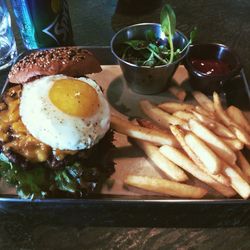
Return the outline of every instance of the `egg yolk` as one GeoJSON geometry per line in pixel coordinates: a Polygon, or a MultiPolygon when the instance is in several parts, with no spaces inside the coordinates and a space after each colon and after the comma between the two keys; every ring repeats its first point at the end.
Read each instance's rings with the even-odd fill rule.
{"type": "Polygon", "coordinates": [[[98,95],[96,91],[93,87],[86,83],[82,81],[74,79],[61,79],[55,81],[49,92],[49,97],[51,101],[55,106],[66,114],[83,118],[87,118],[96,113],[97,108],[98,110],[99,102],[98,95]]]}

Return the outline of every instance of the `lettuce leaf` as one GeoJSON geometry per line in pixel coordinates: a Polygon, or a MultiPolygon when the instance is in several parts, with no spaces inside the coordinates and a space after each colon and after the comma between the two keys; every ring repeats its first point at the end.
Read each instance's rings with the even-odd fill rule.
{"type": "Polygon", "coordinates": [[[15,186],[19,197],[29,199],[52,197],[82,197],[87,195],[90,193],[100,191],[102,185],[105,181],[114,171],[114,164],[113,160],[107,158],[107,153],[114,147],[113,142],[113,131],[109,130],[101,141],[97,145],[93,147],[91,156],[84,160],[84,159],[79,162],[74,162],[69,165],[67,165],[62,169],[55,170],[43,164],[35,166],[31,169],[25,169],[10,162],[3,153],[0,153],[0,179],[2,179],[9,184],[15,186]]]}
{"type": "Polygon", "coordinates": [[[49,197],[52,192],[56,192],[61,191],[71,193],[75,193],[82,194],[81,179],[80,177],[83,170],[79,163],[76,163],[71,166],[67,166],[62,170],[54,170],[47,168],[43,166],[39,166],[32,169],[26,170],[11,163],[8,160],[4,155],[5,154],[0,154],[0,177],[7,183],[16,187],[17,193],[19,197],[27,199],[42,198],[49,197]]]}
{"type": "Polygon", "coordinates": [[[80,177],[81,177],[82,170],[80,166],[80,164],[75,163],[74,165],[70,166],[66,166],[66,168],[65,169],[56,171],[55,176],[55,181],[58,188],[59,189],[63,191],[70,192],[70,193],[81,192],[80,187],[81,181],[80,177]]]}
{"type": "Polygon", "coordinates": [[[50,183],[47,178],[48,178],[49,172],[46,168],[42,167],[38,167],[27,171],[9,162],[7,158],[1,152],[0,157],[0,177],[6,181],[7,183],[16,187],[18,195],[23,198],[31,198],[31,199],[35,197],[44,198],[48,192],[50,183]]]}

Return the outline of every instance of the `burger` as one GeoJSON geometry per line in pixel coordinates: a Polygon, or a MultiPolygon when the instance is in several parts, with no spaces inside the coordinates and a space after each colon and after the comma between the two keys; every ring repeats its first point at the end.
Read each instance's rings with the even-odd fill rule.
{"type": "Polygon", "coordinates": [[[110,126],[110,110],[101,88],[95,81],[87,77],[86,74],[97,73],[101,71],[101,67],[94,55],[85,49],[73,47],[64,47],[39,51],[29,54],[14,65],[10,71],[8,77],[10,87],[3,94],[0,105],[0,177],[10,184],[15,186],[19,196],[23,198],[66,197],[82,197],[99,191],[105,181],[114,172],[114,163],[108,159],[108,152],[113,146],[112,142],[113,136],[110,126]]]}

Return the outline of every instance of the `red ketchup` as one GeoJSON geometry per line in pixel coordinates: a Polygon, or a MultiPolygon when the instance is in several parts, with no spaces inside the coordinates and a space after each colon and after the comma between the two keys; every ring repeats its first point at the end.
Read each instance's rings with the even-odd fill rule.
{"type": "Polygon", "coordinates": [[[231,71],[229,65],[226,63],[222,61],[213,59],[193,59],[191,62],[194,68],[195,68],[202,73],[212,76],[219,76],[227,74],[231,71]]]}

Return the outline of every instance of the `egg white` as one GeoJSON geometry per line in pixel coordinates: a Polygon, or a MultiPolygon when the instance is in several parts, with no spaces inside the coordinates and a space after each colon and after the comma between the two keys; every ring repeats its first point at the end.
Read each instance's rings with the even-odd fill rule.
{"type": "Polygon", "coordinates": [[[50,101],[49,94],[49,90],[53,85],[54,81],[62,79],[69,79],[72,78],[64,75],[54,75],[52,76],[46,76],[24,85],[20,102],[20,114],[22,121],[31,135],[40,141],[50,146],[54,149],[67,150],[78,150],[90,148],[100,140],[105,134],[109,128],[110,124],[110,111],[108,103],[104,97],[102,91],[95,81],[84,77],[77,78],[77,80],[83,81],[83,84],[88,84],[94,88],[97,92],[100,105],[96,113],[90,117],[86,118],[81,118],[69,115],[63,112],[59,109],[50,101]]]}

